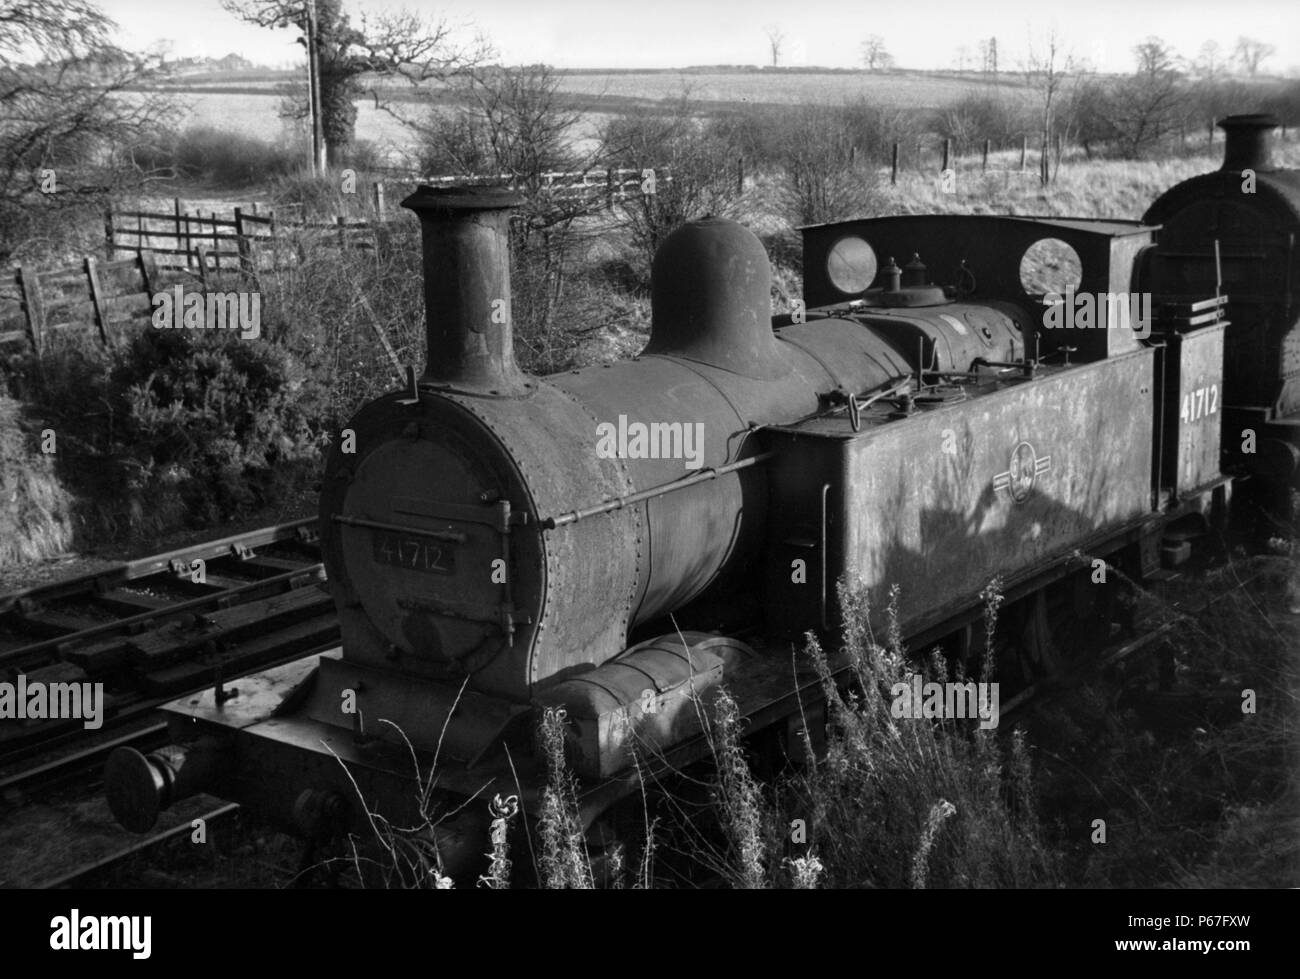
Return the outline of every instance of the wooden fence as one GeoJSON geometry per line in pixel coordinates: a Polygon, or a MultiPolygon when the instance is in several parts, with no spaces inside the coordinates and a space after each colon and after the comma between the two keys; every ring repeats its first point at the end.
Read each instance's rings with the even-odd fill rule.
{"type": "Polygon", "coordinates": [[[149,252],[141,251],[130,258],[112,261],[101,261],[89,256],[76,266],[43,271],[20,267],[8,270],[0,281],[0,346],[26,340],[35,352],[41,353],[50,334],[71,329],[96,329],[101,340],[107,344],[113,331],[148,322],[153,312],[151,296],[177,279],[160,269],[149,252]]]}
{"type": "MultiPolygon", "coordinates": [[[[257,287],[259,272],[304,263],[310,251],[320,247],[379,251],[388,221],[383,182],[372,185],[374,221],[335,215],[332,220],[306,221],[290,207],[262,214],[257,204],[235,207],[231,216],[189,211],[173,199],[171,212],[139,210],[104,212],[106,261],[88,257],[75,266],[49,270],[17,267],[0,275],[0,346],[25,341],[39,354],[50,334],[75,328],[94,329],[106,344],[117,329],[148,323],[153,311],[152,295],[174,283],[195,275],[206,292],[209,275],[239,273],[257,287]]],[[[641,196],[646,175],[643,170],[622,169],[542,174],[543,185],[559,200],[585,201],[595,210],[641,196]]],[[[517,186],[510,174],[413,178],[402,183],[420,182],[436,186],[517,186]]],[[[666,168],[654,173],[656,184],[672,181],[666,168]]],[[[743,161],[738,161],[738,179],[743,181],[743,161]]]]}
{"type": "MultiPolygon", "coordinates": [[[[623,168],[565,172],[546,172],[535,177],[539,189],[556,201],[581,201],[595,208],[602,203],[607,207],[642,196],[644,183],[652,171],[623,168]]],[[[523,178],[513,174],[497,174],[449,175],[418,177],[414,181],[436,187],[465,186],[503,186],[518,189],[532,183],[534,178],[523,178]]],[[[670,183],[672,178],[668,167],[653,169],[654,183],[670,183]]]]}
{"type": "MultiPolygon", "coordinates": [[[[106,257],[113,261],[120,252],[152,251],[160,268],[191,270],[205,279],[210,270],[234,269],[256,281],[259,272],[303,263],[308,252],[320,247],[379,251],[389,217],[384,180],[372,184],[372,220],[335,215],[327,220],[305,220],[297,206],[284,206],[263,215],[257,205],[234,207],[232,216],[219,216],[215,211],[191,213],[175,198],[171,213],[159,211],[106,211],[104,219],[106,257]]],[[[578,171],[540,174],[543,189],[556,201],[583,203],[595,211],[641,196],[648,172],[631,169],[578,171]]],[[[433,186],[520,186],[519,179],[509,174],[408,177],[401,184],[423,183],[433,186]]],[[[655,184],[671,182],[670,171],[662,169],[654,171],[655,184]]]]}

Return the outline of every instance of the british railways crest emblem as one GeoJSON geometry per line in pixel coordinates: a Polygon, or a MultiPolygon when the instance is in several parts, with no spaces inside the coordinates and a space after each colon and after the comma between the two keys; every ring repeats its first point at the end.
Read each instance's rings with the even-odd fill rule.
{"type": "Polygon", "coordinates": [[[993,484],[994,492],[1006,489],[1015,503],[1022,503],[1029,495],[1035,483],[1037,476],[1051,470],[1051,455],[1038,457],[1031,444],[1026,441],[1021,441],[1012,450],[1009,469],[994,476],[993,484]]]}

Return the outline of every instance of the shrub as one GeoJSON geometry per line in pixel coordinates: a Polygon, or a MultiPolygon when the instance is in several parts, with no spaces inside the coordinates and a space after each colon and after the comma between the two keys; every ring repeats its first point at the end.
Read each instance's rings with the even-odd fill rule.
{"type": "Polygon", "coordinates": [[[271,142],[249,135],[209,126],[192,126],[150,145],[138,147],[135,154],[137,165],[146,170],[152,170],[223,187],[248,187],[260,185],[267,179],[296,173],[308,165],[307,147],[285,140],[271,142]]]}
{"type": "Polygon", "coordinates": [[[266,500],[296,466],[316,463],[318,422],[311,409],[313,394],[301,368],[284,349],[272,344],[177,331],[141,333],[113,372],[112,382],[124,417],[118,441],[126,451],[124,462],[134,463],[146,482],[161,480],[176,486],[192,514],[205,522],[223,519],[266,500]]]}
{"type": "Polygon", "coordinates": [[[796,106],[771,111],[768,154],[772,158],[776,177],[777,208],[785,219],[796,225],[871,216],[879,206],[876,172],[867,160],[865,153],[859,154],[854,136],[848,129],[844,109],[824,106],[796,106]]]}
{"type": "Polygon", "coordinates": [[[707,215],[731,216],[736,212],[738,195],[733,174],[736,153],[728,142],[706,129],[694,115],[688,102],[684,98],[671,116],[645,114],[617,117],[607,124],[601,135],[606,163],[609,167],[637,169],[654,168],[667,174],[658,178],[654,195],[639,195],[624,204],[625,227],[634,248],[640,252],[648,268],[661,241],[682,223],[707,215]]]}
{"type": "Polygon", "coordinates": [[[40,426],[54,429],[58,439],[56,463],[62,482],[77,495],[79,527],[92,539],[125,531],[152,534],[187,520],[196,524],[224,520],[285,493],[315,471],[320,428],[319,390],[288,350],[266,340],[250,342],[205,331],[147,331],[111,350],[72,336],[52,343],[40,358],[27,354],[10,359],[13,392],[27,401],[40,426]]]}
{"type": "Polygon", "coordinates": [[[1020,136],[1034,132],[1035,123],[1025,104],[1021,101],[998,96],[970,93],[941,110],[938,115],[938,135],[953,140],[955,153],[961,154],[973,152],[981,148],[985,139],[990,140],[995,148],[1009,146],[1020,141],[1020,136]]]}

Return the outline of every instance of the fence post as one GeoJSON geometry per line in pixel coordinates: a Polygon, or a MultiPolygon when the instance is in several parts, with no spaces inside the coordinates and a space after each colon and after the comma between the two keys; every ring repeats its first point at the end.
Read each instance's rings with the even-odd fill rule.
{"type": "Polygon", "coordinates": [[[84,260],[84,269],[87,277],[94,315],[95,322],[98,328],[102,342],[107,346],[109,344],[109,340],[103,307],[100,285],[98,279],[95,260],[88,256],[84,260]]]}
{"type": "Polygon", "coordinates": [[[991,145],[991,140],[987,138],[984,140],[982,168],[987,173],[988,165],[988,161],[991,145]]]}
{"type": "Polygon", "coordinates": [[[114,229],[113,214],[111,209],[105,209],[105,215],[104,222],[106,242],[106,258],[111,261],[115,256],[114,229]]]}
{"type": "Polygon", "coordinates": [[[42,353],[45,327],[45,319],[44,308],[38,280],[38,272],[25,272],[20,265],[16,270],[29,334],[34,351],[38,356],[42,353]]]}
{"type": "Polygon", "coordinates": [[[256,277],[251,255],[251,243],[245,232],[241,207],[235,206],[234,211],[236,242],[240,274],[252,280],[256,286],[256,277]]]}
{"type": "Polygon", "coordinates": [[[1207,133],[1209,146],[1213,144],[1215,123],[1212,117],[1208,123],[1208,129],[1207,133]]]}
{"type": "Polygon", "coordinates": [[[181,203],[178,196],[173,199],[173,208],[174,228],[176,239],[176,247],[180,249],[182,241],[181,203]]]}
{"type": "Polygon", "coordinates": [[[894,142],[892,148],[891,185],[896,185],[899,170],[900,152],[900,146],[898,142],[894,142]]]}
{"type": "Polygon", "coordinates": [[[950,165],[951,145],[951,139],[944,139],[943,155],[941,171],[947,171],[950,165]]]}
{"type": "Polygon", "coordinates": [[[139,249],[137,255],[144,292],[152,305],[152,301],[157,275],[157,270],[155,258],[153,252],[149,250],[139,249]]]}
{"type": "Polygon", "coordinates": [[[1022,135],[1022,143],[1020,161],[1020,171],[1022,172],[1026,169],[1027,153],[1028,139],[1027,135],[1022,135]]]}
{"type": "Polygon", "coordinates": [[[207,253],[206,243],[200,242],[196,244],[194,251],[197,257],[199,269],[199,276],[203,293],[206,295],[207,291],[207,253]]]}
{"type": "Polygon", "coordinates": [[[222,268],[220,252],[221,248],[218,232],[217,217],[215,211],[210,212],[211,218],[213,242],[213,250],[214,270],[219,272],[222,268]]]}
{"type": "Polygon", "coordinates": [[[737,194],[744,194],[744,183],[745,171],[743,154],[737,156],[737,194]]]}
{"type": "Polygon", "coordinates": [[[380,222],[385,221],[385,196],[384,185],[382,181],[375,181],[374,186],[374,202],[376,215],[376,219],[380,222]]]}
{"type": "Polygon", "coordinates": [[[338,229],[338,244],[341,253],[346,249],[345,221],[344,215],[335,215],[335,223],[338,229]]]}

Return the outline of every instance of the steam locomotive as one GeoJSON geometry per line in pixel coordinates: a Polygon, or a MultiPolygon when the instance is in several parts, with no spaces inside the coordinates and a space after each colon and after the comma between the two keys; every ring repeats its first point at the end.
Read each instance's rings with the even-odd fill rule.
{"type": "Polygon", "coordinates": [[[663,242],[652,264],[652,336],[638,358],[540,378],[519,371],[512,350],[508,240],[513,197],[503,190],[419,190],[402,203],[421,220],[429,360],[421,378],[359,409],[328,457],[319,504],[324,561],[342,629],[342,648],[168,704],[172,745],[148,756],[122,747],[107,761],[107,800],[122,826],[144,832],[172,802],[201,790],[241,802],[311,839],[368,831],[366,809],[418,824],[413,758],[438,767],[437,794],[479,800],[431,829],[448,868],[486,849],[487,797],[520,792],[533,813],[540,769],[531,741],[542,708],[562,707],[586,825],[635,788],[647,765],[680,766],[704,755],[699,706],[725,684],[753,729],[787,736],[806,721],[818,687],[791,655],[809,630],[834,650],[846,624],[838,580],[857,582],[879,630],[889,603],[909,646],[970,656],[981,641],[981,591],[997,576],[1019,666],[1044,671],[1072,636],[1105,635],[1114,610],[1076,555],[1105,559],[1140,580],[1184,561],[1197,534],[1224,518],[1240,474],[1288,487],[1296,474],[1300,383],[1296,234],[1300,226],[1300,174],[1269,163],[1270,116],[1228,117],[1224,168],[1172,188],[1138,221],[928,215],[857,220],[803,228],[805,308],[773,318],[769,258],[756,236],[736,222],[709,216],[680,227],[663,242]],[[1022,258],[1046,240],[1077,255],[1077,279],[1064,298],[1022,278],[1022,258]],[[1150,294],[1149,313],[1122,298],[1150,294]]]}

